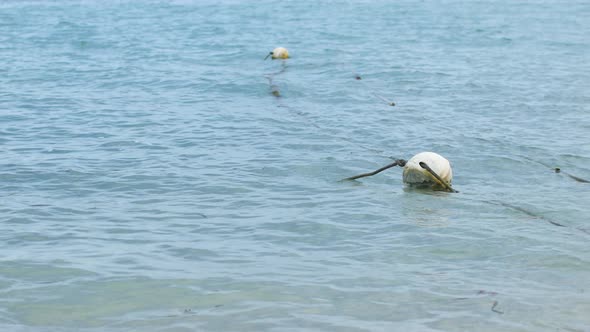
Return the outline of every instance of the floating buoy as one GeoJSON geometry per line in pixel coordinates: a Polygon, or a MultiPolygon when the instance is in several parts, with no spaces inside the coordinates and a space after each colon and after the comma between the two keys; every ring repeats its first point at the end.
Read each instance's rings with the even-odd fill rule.
{"type": "Polygon", "coordinates": [[[285,59],[289,58],[289,53],[287,49],[283,47],[277,47],[265,57],[266,60],[270,55],[272,59],[285,59]]]}
{"type": "Polygon", "coordinates": [[[403,174],[403,180],[406,184],[417,187],[426,188],[430,188],[434,190],[442,190],[457,193],[457,191],[451,187],[452,175],[451,167],[449,161],[443,157],[433,152],[423,152],[414,156],[408,162],[403,159],[398,159],[391,163],[372,172],[365,173],[343,179],[343,181],[350,180],[355,180],[366,177],[375,175],[383,171],[396,166],[404,167],[403,174]]]}
{"type": "Polygon", "coordinates": [[[452,171],[450,163],[448,160],[438,154],[431,152],[423,152],[414,156],[406,162],[403,172],[403,179],[404,183],[414,186],[423,187],[431,187],[434,189],[449,189],[452,181],[452,171]]]}

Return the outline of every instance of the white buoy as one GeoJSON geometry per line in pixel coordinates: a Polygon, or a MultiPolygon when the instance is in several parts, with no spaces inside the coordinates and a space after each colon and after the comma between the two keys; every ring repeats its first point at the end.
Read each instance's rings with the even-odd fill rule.
{"type": "Polygon", "coordinates": [[[403,174],[403,182],[414,186],[424,186],[436,188],[449,188],[452,180],[452,171],[451,166],[448,160],[438,154],[431,152],[422,152],[409,159],[404,167],[403,174]],[[446,182],[446,185],[443,184],[425,168],[420,165],[420,163],[424,163],[444,181],[446,182]]]}
{"type": "Polygon", "coordinates": [[[283,47],[277,47],[268,55],[270,55],[272,59],[285,59],[289,58],[289,53],[287,49],[283,47]]]}

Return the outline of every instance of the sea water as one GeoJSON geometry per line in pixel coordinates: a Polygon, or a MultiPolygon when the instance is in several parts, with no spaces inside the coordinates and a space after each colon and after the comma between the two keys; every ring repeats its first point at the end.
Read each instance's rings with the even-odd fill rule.
{"type": "Polygon", "coordinates": [[[586,1],[308,1],[1,1],[0,5],[0,331],[586,331],[590,330],[590,184],[570,178],[590,179],[590,4],[586,1]],[[416,190],[403,186],[399,167],[354,182],[340,179],[377,169],[397,158],[407,159],[422,151],[434,151],[452,161],[455,193],[416,190]],[[278,45],[290,49],[289,60],[262,60],[278,45]]]}

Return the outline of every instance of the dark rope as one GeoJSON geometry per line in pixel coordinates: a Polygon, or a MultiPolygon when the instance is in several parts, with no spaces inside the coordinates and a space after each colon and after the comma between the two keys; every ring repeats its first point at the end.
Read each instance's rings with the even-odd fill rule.
{"type": "Polygon", "coordinates": [[[384,97],[376,92],[367,85],[367,84],[362,81],[362,77],[358,74],[355,74],[354,77],[356,80],[361,81],[360,83],[367,89],[368,89],[373,96],[381,100],[390,106],[395,106],[395,102],[389,100],[384,97]]]}
{"type": "Polygon", "coordinates": [[[455,193],[457,193],[459,192],[455,190],[445,181],[425,163],[424,162],[420,162],[419,164],[422,168],[427,170],[431,175],[433,175],[447,191],[455,193]]]}
{"type": "Polygon", "coordinates": [[[406,161],[402,159],[399,159],[394,162],[385,166],[382,167],[372,172],[360,174],[358,175],[343,179],[342,181],[351,180],[355,180],[361,178],[375,175],[385,170],[395,166],[399,166],[402,167],[406,165],[406,161]]]}
{"type": "Polygon", "coordinates": [[[560,169],[562,168],[556,167],[552,167],[549,165],[543,162],[524,156],[522,157],[526,159],[534,162],[544,166],[551,169],[556,173],[560,173],[565,175],[578,182],[583,183],[590,183],[590,181],[573,175],[565,172],[560,169]]]}
{"type": "Polygon", "coordinates": [[[562,172],[560,168],[556,167],[558,168],[554,168],[555,173],[562,173],[566,175],[574,180],[578,182],[585,183],[590,183],[590,181],[583,179],[565,172],[562,172]]]}
{"type": "Polygon", "coordinates": [[[555,226],[562,227],[567,227],[564,225],[549,219],[545,217],[532,212],[521,207],[506,203],[499,201],[495,202],[491,201],[485,201],[486,203],[503,206],[523,213],[531,217],[543,220],[555,226]]]}
{"type": "MultiPolygon", "coordinates": [[[[286,72],[287,67],[286,62],[282,62],[280,70],[272,73],[264,74],[264,76],[268,81],[269,86],[271,94],[276,97],[279,102],[278,107],[284,108],[296,115],[302,119],[310,125],[320,130],[325,131],[325,129],[321,127],[313,121],[308,117],[306,116],[304,112],[297,110],[292,107],[288,105],[283,101],[281,101],[282,97],[280,89],[278,85],[274,81],[275,77],[280,75],[286,72]]],[[[337,138],[341,139],[357,146],[365,150],[379,155],[388,158],[395,159],[384,155],[384,151],[368,147],[354,141],[346,137],[340,136],[338,134],[337,138]]],[[[273,52],[270,52],[265,59],[269,57],[268,56],[273,54],[273,52]]]]}

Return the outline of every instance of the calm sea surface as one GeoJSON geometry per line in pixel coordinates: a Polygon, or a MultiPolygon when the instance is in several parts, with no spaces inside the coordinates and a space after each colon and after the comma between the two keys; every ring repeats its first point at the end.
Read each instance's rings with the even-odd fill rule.
{"type": "Polygon", "coordinates": [[[586,1],[291,1],[1,1],[0,5],[0,331],[590,331],[590,183],[578,182],[567,174],[590,180],[590,3],[586,1]],[[339,182],[342,178],[377,169],[397,158],[407,159],[421,151],[434,151],[451,160],[457,194],[412,190],[403,186],[399,167],[359,181],[339,182]],[[289,48],[290,60],[262,60],[277,45],[289,48]]]}

